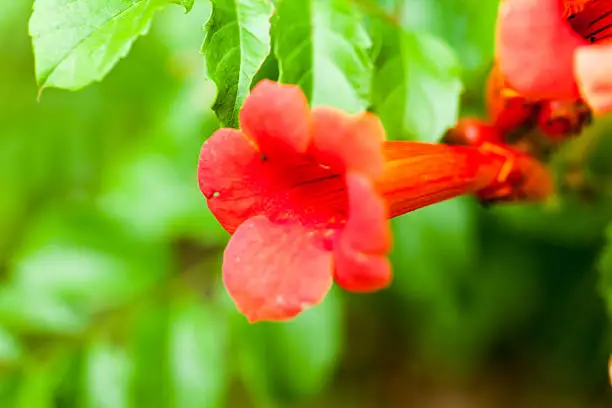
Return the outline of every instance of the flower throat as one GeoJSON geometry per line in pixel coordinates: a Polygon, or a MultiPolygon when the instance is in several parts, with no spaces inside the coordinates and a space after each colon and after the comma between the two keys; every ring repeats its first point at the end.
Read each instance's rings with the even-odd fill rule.
{"type": "Polygon", "coordinates": [[[568,21],[574,31],[591,43],[606,42],[612,40],[612,0],[564,0],[564,16],[568,21]]]}

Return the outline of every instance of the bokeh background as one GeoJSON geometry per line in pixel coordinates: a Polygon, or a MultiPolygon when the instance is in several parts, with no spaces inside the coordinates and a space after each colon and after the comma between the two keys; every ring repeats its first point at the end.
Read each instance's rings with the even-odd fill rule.
{"type": "MultiPolygon", "coordinates": [[[[595,408],[612,406],[606,367],[612,345],[605,299],[612,297],[612,255],[605,233],[612,218],[612,124],[602,119],[556,157],[553,165],[563,190],[545,205],[482,209],[469,197],[448,201],[395,219],[394,285],[378,294],[357,295],[334,289],[325,302],[289,323],[249,325],[235,310],[220,282],[221,253],[228,237],[211,216],[197,188],[195,169],[201,144],[218,126],[211,109],[216,87],[205,78],[200,46],[211,5],[201,0],[188,16],[177,6],[162,12],[150,31],[104,81],[77,92],[46,90],[37,101],[32,52],[27,30],[32,0],[0,1],[0,407],[31,408],[71,407],[284,408],[412,408],[595,408]]],[[[367,2],[369,6],[395,15],[397,25],[438,35],[454,49],[461,62],[465,90],[461,111],[466,114],[483,114],[482,88],[492,61],[492,37],[497,0],[412,0],[367,2]]]]}

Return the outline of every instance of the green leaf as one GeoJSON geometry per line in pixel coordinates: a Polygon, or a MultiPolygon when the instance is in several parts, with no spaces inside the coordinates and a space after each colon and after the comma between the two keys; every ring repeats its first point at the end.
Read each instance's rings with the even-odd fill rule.
{"type": "Polygon", "coordinates": [[[376,64],[378,68],[375,74],[373,84],[373,97],[374,109],[380,116],[391,139],[416,139],[426,141],[437,141],[445,130],[456,122],[458,115],[460,94],[462,90],[459,65],[451,49],[443,42],[427,33],[405,32],[389,27],[384,27],[383,45],[376,64]]]}
{"type": "Polygon", "coordinates": [[[132,361],[125,348],[103,339],[94,339],[87,347],[85,353],[83,378],[84,398],[83,408],[125,408],[130,407],[129,388],[132,371],[132,361]]]}
{"type": "Polygon", "coordinates": [[[240,365],[245,383],[258,401],[264,403],[294,401],[321,394],[330,379],[338,363],[343,345],[343,303],[336,289],[330,292],[323,303],[304,312],[292,321],[280,323],[259,323],[249,326],[242,317],[241,331],[236,335],[241,341],[240,365]]]}
{"type": "Polygon", "coordinates": [[[472,72],[484,66],[490,66],[493,59],[494,41],[494,33],[497,14],[498,2],[494,1],[468,0],[433,0],[425,2],[418,0],[403,0],[402,12],[400,18],[403,27],[413,30],[425,30],[445,40],[456,52],[462,63],[463,68],[472,72]]]}
{"type": "Polygon", "coordinates": [[[214,0],[212,14],[206,26],[207,33],[203,48],[205,55],[208,75],[215,83],[217,87],[217,97],[213,107],[222,125],[228,127],[238,127],[238,114],[244,100],[250,91],[252,80],[270,52],[270,19],[274,10],[268,0],[214,0]]]}
{"type": "MultiPolygon", "coordinates": [[[[148,31],[155,13],[167,4],[169,0],[90,0],[84,1],[62,0],[36,0],[29,27],[32,38],[36,63],[36,77],[40,89],[53,87],[77,90],[93,82],[102,80],[118,61],[128,53],[133,42],[148,31]]],[[[181,3],[187,7],[192,0],[182,0],[181,3]]]]}
{"type": "Polygon", "coordinates": [[[362,111],[368,107],[370,102],[370,85],[373,67],[368,53],[372,43],[355,6],[345,0],[279,0],[278,5],[278,17],[275,21],[274,30],[276,44],[275,53],[279,62],[280,82],[299,84],[313,105],[329,105],[352,112],[362,111]]]}
{"type": "Polygon", "coordinates": [[[173,0],[173,2],[179,5],[184,7],[186,11],[186,13],[188,13],[192,10],[194,3],[195,0],[173,0]]]}
{"type": "Polygon", "coordinates": [[[227,366],[226,358],[227,326],[224,316],[210,306],[203,303],[202,299],[180,299],[175,302],[171,310],[169,334],[169,352],[172,394],[174,407],[187,408],[213,408],[220,407],[228,385],[227,366]]]}

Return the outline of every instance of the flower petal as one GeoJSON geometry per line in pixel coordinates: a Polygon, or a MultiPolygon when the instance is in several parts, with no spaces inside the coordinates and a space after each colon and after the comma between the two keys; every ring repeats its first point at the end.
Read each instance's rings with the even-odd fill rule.
{"type": "Polygon", "coordinates": [[[256,216],[244,222],[233,235],[224,253],[223,270],[223,281],[230,295],[240,312],[251,322],[266,320],[271,321],[287,320],[299,314],[303,309],[317,304],[322,301],[332,285],[332,254],[324,249],[322,236],[318,232],[310,230],[298,224],[275,224],[263,216],[256,216]]]}
{"type": "Polygon", "coordinates": [[[391,247],[391,234],[388,222],[388,211],[385,203],[377,194],[371,181],[362,175],[355,173],[348,173],[346,177],[349,200],[349,218],[344,229],[335,242],[334,249],[335,271],[334,275],[336,282],[346,290],[361,292],[378,290],[387,286],[392,280],[391,267],[387,254],[391,247]]]}
{"type": "Polygon", "coordinates": [[[298,86],[282,84],[268,80],[261,80],[253,89],[248,97],[246,98],[240,113],[240,123],[243,131],[259,148],[261,153],[272,158],[282,160],[289,155],[289,159],[296,153],[305,153],[310,143],[310,112],[307,98],[298,86]]]}
{"type": "Polygon", "coordinates": [[[263,204],[263,197],[258,194],[252,181],[254,167],[260,166],[261,156],[241,132],[234,129],[223,128],[216,131],[204,144],[201,150],[198,166],[198,180],[200,189],[207,199],[209,208],[224,228],[231,233],[244,221],[262,210],[263,204]]]}
{"type": "Polygon", "coordinates": [[[539,99],[572,99],[579,98],[578,88],[573,76],[573,59],[574,49],[588,43],[572,30],[569,24],[563,19],[562,0],[505,0],[500,3],[498,17],[496,40],[496,53],[500,67],[510,86],[525,97],[539,99]]]}
{"type": "Polygon", "coordinates": [[[577,49],[575,55],[575,70],[576,76],[580,89],[585,101],[595,114],[600,114],[607,113],[612,111],[612,44],[608,43],[596,44],[577,49]]]}
{"type": "Polygon", "coordinates": [[[317,161],[331,166],[341,171],[358,171],[373,177],[377,177],[381,175],[384,169],[384,157],[382,153],[382,143],[385,139],[385,132],[381,122],[375,115],[365,112],[355,115],[350,115],[342,111],[329,107],[315,107],[312,111],[312,118],[313,144],[311,153],[317,161]]]}
{"type": "Polygon", "coordinates": [[[563,18],[569,18],[582,11],[588,3],[593,0],[563,0],[563,18]]]}
{"type": "Polygon", "coordinates": [[[296,222],[313,227],[344,223],[347,203],[344,179],[342,175],[318,164],[302,156],[294,156],[291,162],[283,160],[263,158],[240,131],[233,129],[221,129],[205,142],[200,155],[198,174],[200,188],[207,199],[209,208],[218,220],[229,233],[233,233],[241,223],[256,215],[265,215],[273,221],[296,222]]]}

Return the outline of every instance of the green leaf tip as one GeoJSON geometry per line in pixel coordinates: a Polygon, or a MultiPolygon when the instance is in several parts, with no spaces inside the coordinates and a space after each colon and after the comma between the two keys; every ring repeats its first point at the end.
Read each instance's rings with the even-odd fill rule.
{"type": "MultiPolygon", "coordinates": [[[[50,87],[77,90],[103,79],[118,62],[128,54],[134,41],[140,36],[147,33],[157,11],[169,4],[171,0],[92,0],[84,1],[62,0],[35,0],[33,11],[29,24],[29,31],[34,49],[36,78],[39,88],[50,87]]],[[[188,9],[193,5],[193,0],[177,0],[188,9]]]]}
{"type": "Polygon", "coordinates": [[[370,105],[370,84],[374,66],[369,55],[372,41],[364,26],[362,16],[349,0],[278,0],[278,16],[274,25],[275,41],[275,54],[279,62],[280,82],[299,84],[313,105],[328,105],[354,113],[365,110],[370,105]]]}
{"type": "Polygon", "coordinates": [[[185,12],[186,14],[190,12],[192,9],[194,5],[194,1],[196,0],[173,0],[173,3],[177,4],[185,8],[185,12]]]}
{"type": "Polygon", "coordinates": [[[238,114],[244,100],[249,93],[253,79],[269,54],[271,49],[270,26],[270,20],[275,9],[268,0],[213,0],[212,14],[206,25],[207,32],[202,51],[205,56],[208,76],[217,86],[217,95],[213,108],[222,126],[238,127],[238,114]]]}

